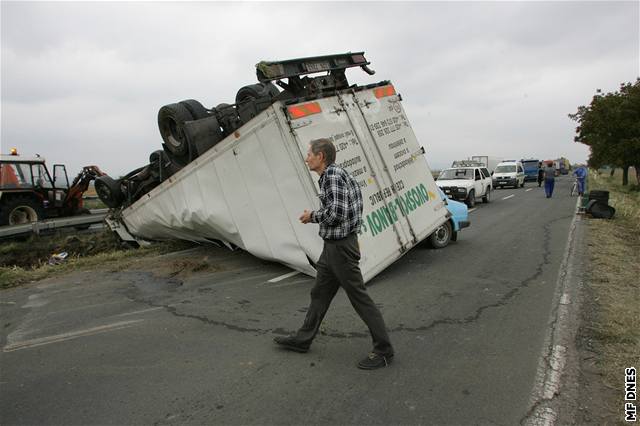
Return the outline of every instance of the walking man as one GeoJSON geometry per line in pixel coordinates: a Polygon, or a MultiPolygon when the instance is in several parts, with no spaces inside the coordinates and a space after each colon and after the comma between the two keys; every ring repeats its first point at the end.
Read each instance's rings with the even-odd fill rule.
{"type": "Polygon", "coordinates": [[[551,198],[553,193],[555,182],[555,169],[553,166],[553,162],[548,162],[544,170],[544,177],[545,181],[544,181],[546,197],[551,198]]]}
{"type": "Polygon", "coordinates": [[[538,187],[541,187],[541,185],[544,179],[544,174],[543,163],[541,162],[539,162],[537,174],[537,179],[538,187]]]}
{"type": "Polygon", "coordinates": [[[362,222],[363,201],[359,186],[353,177],[335,163],[336,152],[335,147],[329,139],[317,139],[310,142],[306,160],[309,169],[319,174],[320,200],[320,208],[315,211],[305,210],[299,218],[302,223],[319,223],[319,236],[324,240],[323,250],[316,266],[317,274],[314,286],[311,291],[311,302],[302,326],[295,335],[284,337],[277,337],[273,340],[281,347],[298,352],[307,352],[338,289],[343,288],[356,312],[369,328],[373,344],[372,352],[357,364],[360,369],[375,369],[384,367],[391,363],[394,353],[382,315],[366,291],[359,266],[360,254],[357,236],[362,222]]]}

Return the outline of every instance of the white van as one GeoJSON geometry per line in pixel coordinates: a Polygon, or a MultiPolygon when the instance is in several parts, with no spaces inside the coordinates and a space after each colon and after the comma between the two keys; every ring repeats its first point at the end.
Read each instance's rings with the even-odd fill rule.
{"type": "Polygon", "coordinates": [[[515,161],[504,161],[498,164],[492,174],[492,183],[493,188],[500,188],[506,186],[511,186],[515,188],[523,187],[525,182],[525,177],[524,168],[521,162],[513,160],[515,161]]]}

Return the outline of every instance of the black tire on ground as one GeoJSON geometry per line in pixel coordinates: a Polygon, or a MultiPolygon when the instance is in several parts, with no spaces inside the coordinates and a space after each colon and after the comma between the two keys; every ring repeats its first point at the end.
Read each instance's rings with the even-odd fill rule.
{"type": "Polygon", "coordinates": [[[473,188],[469,193],[469,194],[465,202],[469,208],[471,208],[475,206],[475,191],[473,188]]]}
{"type": "Polygon", "coordinates": [[[522,184],[520,186],[522,189],[525,185],[525,181],[523,180],[522,184]]]}
{"type": "Polygon", "coordinates": [[[36,198],[28,196],[18,196],[16,197],[8,197],[0,201],[0,226],[9,225],[15,225],[26,224],[38,221],[44,219],[44,211],[42,205],[36,198]]]}
{"type": "Polygon", "coordinates": [[[189,99],[179,102],[179,103],[187,108],[191,115],[193,120],[196,120],[208,117],[211,114],[207,110],[199,101],[193,99],[189,99]]]}
{"type": "Polygon", "coordinates": [[[189,148],[183,132],[184,122],[193,120],[192,115],[185,105],[177,103],[163,106],[158,113],[158,125],[162,137],[168,150],[172,153],[178,156],[188,156],[189,152],[189,148]]]}
{"type": "Polygon", "coordinates": [[[97,178],[94,183],[96,192],[101,201],[110,208],[116,208],[120,206],[124,200],[124,195],[122,192],[120,185],[120,180],[115,180],[110,177],[105,175],[97,178]]]}
{"type": "Polygon", "coordinates": [[[447,246],[451,240],[452,234],[452,228],[449,220],[442,225],[435,230],[429,237],[429,242],[432,247],[436,249],[440,249],[447,246]]]}
{"type": "Polygon", "coordinates": [[[490,196],[491,188],[487,188],[487,190],[485,194],[482,198],[483,203],[489,203],[490,201],[490,196]]]}

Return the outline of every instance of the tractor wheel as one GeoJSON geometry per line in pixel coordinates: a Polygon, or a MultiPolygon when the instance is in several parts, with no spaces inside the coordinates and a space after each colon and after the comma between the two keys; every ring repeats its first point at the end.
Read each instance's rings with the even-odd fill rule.
{"type": "Polygon", "coordinates": [[[183,127],[185,122],[195,120],[188,108],[182,104],[177,103],[163,106],[158,113],[158,124],[161,135],[169,151],[177,156],[188,156],[189,152],[188,142],[184,136],[183,127]]]}
{"type": "Polygon", "coordinates": [[[15,225],[26,224],[38,221],[44,219],[44,211],[42,206],[35,198],[29,197],[13,197],[3,202],[0,208],[0,225],[15,225]]]}

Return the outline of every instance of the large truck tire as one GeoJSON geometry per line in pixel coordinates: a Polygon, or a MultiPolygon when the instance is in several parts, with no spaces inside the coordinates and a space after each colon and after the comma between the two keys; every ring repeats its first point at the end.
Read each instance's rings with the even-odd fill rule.
{"type": "Polygon", "coordinates": [[[270,98],[273,98],[279,95],[279,91],[277,87],[272,83],[268,82],[269,83],[260,83],[249,85],[243,87],[237,92],[235,102],[236,100],[236,104],[246,102],[266,96],[270,98]]]}
{"type": "Polygon", "coordinates": [[[215,116],[211,116],[204,119],[186,122],[184,126],[184,132],[186,140],[199,156],[214,146],[223,139],[224,136],[217,118],[215,116]]]}
{"type": "Polygon", "coordinates": [[[193,120],[197,120],[209,117],[211,115],[207,110],[199,101],[193,99],[189,99],[179,102],[179,103],[187,108],[191,115],[193,120]]]}
{"type": "Polygon", "coordinates": [[[166,146],[169,151],[177,156],[189,156],[189,151],[188,143],[184,136],[184,122],[195,120],[189,110],[185,105],[178,103],[163,106],[158,113],[158,124],[161,135],[166,146]]]}
{"type": "Polygon", "coordinates": [[[96,192],[101,201],[110,208],[116,208],[120,206],[124,200],[124,195],[122,192],[120,185],[120,180],[115,180],[110,177],[105,175],[97,178],[94,183],[96,192]]]}
{"type": "Polygon", "coordinates": [[[0,226],[9,225],[18,225],[36,222],[44,218],[44,211],[42,206],[36,198],[27,196],[19,196],[15,197],[11,197],[0,201],[0,226]]]}

